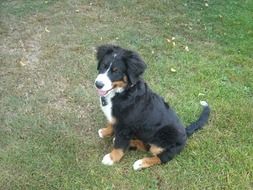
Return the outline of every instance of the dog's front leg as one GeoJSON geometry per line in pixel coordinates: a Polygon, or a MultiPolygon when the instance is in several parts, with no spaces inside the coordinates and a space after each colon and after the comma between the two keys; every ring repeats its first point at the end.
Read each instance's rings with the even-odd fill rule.
{"type": "Polygon", "coordinates": [[[110,152],[112,153],[106,154],[103,158],[102,163],[105,165],[112,165],[116,162],[119,162],[124,155],[124,154],[126,150],[129,146],[130,142],[130,136],[123,133],[116,133],[115,136],[114,146],[112,151],[110,152]]]}
{"type": "Polygon", "coordinates": [[[112,123],[108,123],[107,126],[107,127],[99,129],[98,132],[100,138],[109,137],[113,135],[113,124],[112,123]]]}

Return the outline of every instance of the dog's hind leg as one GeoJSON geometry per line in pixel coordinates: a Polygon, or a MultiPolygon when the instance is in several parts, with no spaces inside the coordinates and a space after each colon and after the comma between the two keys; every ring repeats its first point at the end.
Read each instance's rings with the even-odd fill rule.
{"type": "Polygon", "coordinates": [[[184,145],[184,144],[177,145],[169,148],[163,148],[153,144],[152,145],[151,143],[149,151],[155,156],[148,158],[144,158],[136,161],[133,165],[134,170],[139,170],[145,168],[151,167],[151,166],[163,163],[165,163],[171,160],[183,149],[184,145]]]}
{"type": "Polygon", "coordinates": [[[133,165],[134,170],[139,170],[141,169],[150,167],[157,164],[160,164],[161,162],[160,158],[156,156],[152,156],[154,157],[144,158],[136,161],[133,165]]]}
{"type": "Polygon", "coordinates": [[[136,139],[134,140],[130,140],[130,150],[135,150],[148,151],[150,147],[150,145],[145,144],[140,140],[136,139]]]}
{"type": "Polygon", "coordinates": [[[139,170],[145,168],[152,167],[150,166],[156,165],[162,163],[159,157],[157,156],[160,154],[165,151],[165,149],[161,147],[151,144],[149,150],[154,156],[149,158],[144,158],[136,161],[133,166],[134,170],[139,170]]]}

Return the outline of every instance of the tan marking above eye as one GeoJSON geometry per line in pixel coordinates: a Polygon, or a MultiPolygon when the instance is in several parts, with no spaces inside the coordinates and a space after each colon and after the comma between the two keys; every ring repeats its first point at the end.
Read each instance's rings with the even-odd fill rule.
{"type": "Polygon", "coordinates": [[[118,68],[114,67],[115,68],[112,68],[113,73],[114,72],[118,71],[118,68]]]}

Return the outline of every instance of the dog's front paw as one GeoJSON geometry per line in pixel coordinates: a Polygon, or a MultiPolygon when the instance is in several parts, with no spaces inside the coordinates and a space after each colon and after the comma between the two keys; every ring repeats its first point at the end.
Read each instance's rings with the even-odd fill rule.
{"type": "Polygon", "coordinates": [[[133,169],[137,171],[137,170],[141,170],[143,168],[142,163],[143,165],[143,161],[141,159],[136,161],[135,161],[133,165],[133,169]]]}
{"type": "Polygon", "coordinates": [[[103,129],[99,129],[98,132],[98,134],[100,138],[104,138],[103,131],[103,129]]]}
{"type": "Polygon", "coordinates": [[[100,138],[102,138],[109,137],[113,135],[113,130],[112,126],[110,126],[108,127],[99,129],[98,132],[100,138]]]}
{"type": "Polygon", "coordinates": [[[102,164],[107,165],[113,165],[114,162],[113,161],[111,158],[110,154],[107,154],[103,157],[102,164]]]}

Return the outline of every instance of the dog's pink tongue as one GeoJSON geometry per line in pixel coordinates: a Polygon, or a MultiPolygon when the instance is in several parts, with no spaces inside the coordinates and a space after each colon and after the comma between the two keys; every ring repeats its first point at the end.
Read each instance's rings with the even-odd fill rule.
{"type": "Polygon", "coordinates": [[[98,93],[100,96],[104,96],[107,92],[108,91],[105,91],[97,89],[98,93]]]}

